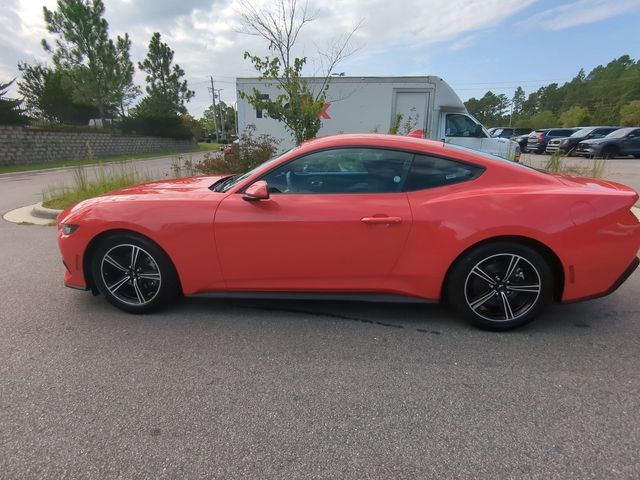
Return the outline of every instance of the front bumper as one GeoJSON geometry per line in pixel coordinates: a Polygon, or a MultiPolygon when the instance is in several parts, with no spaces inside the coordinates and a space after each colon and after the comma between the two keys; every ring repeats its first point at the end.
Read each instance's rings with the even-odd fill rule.
{"type": "Polygon", "coordinates": [[[585,146],[581,146],[579,145],[574,151],[575,154],[579,156],[588,156],[599,155],[601,150],[601,149],[597,147],[585,146]]]}

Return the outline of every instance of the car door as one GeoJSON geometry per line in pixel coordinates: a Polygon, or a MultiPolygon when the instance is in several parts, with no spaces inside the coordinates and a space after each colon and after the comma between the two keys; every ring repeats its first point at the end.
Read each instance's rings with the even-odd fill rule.
{"type": "Polygon", "coordinates": [[[224,278],[228,289],[310,291],[335,290],[384,290],[390,273],[404,245],[412,224],[411,212],[406,194],[402,192],[402,184],[412,157],[410,153],[366,148],[341,148],[321,151],[299,157],[273,169],[261,177],[268,183],[270,195],[268,199],[257,201],[246,201],[241,192],[230,195],[221,202],[215,217],[215,241],[224,278]]]}
{"type": "Polygon", "coordinates": [[[486,136],[481,126],[474,121],[467,115],[459,113],[446,113],[443,120],[444,124],[444,140],[448,143],[458,145],[477,150],[482,150],[482,141],[486,136]]]}
{"type": "Polygon", "coordinates": [[[622,154],[629,155],[640,155],[640,129],[636,129],[627,134],[627,135],[620,143],[620,150],[622,154]]]}

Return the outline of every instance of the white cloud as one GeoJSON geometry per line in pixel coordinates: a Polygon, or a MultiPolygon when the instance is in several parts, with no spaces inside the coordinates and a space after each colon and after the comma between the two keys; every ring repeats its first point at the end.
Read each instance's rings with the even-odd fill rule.
{"type": "Polygon", "coordinates": [[[631,11],[640,8],[640,0],[578,0],[573,2],[548,9],[528,18],[526,24],[529,25],[538,25],[547,30],[552,30],[556,31],[605,20],[631,11]]]}
{"type": "MultiPolygon", "coordinates": [[[[473,43],[473,33],[495,27],[538,0],[406,0],[397,3],[386,0],[336,0],[332,2],[310,2],[310,7],[318,10],[317,19],[306,26],[299,40],[298,55],[314,56],[318,47],[322,48],[361,21],[362,25],[354,37],[354,45],[360,49],[339,68],[349,75],[428,73],[417,70],[416,65],[426,65],[435,45],[440,43],[449,51],[463,49],[473,43]]],[[[209,103],[208,78],[213,75],[225,101],[235,101],[235,77],[256,74],[242,56],[245,49],[257,54],[266,54],[264,43],[260,39],[238,33],[240,0],[105,0],[107,18],[113,35],[128,32],[132,40],[132,58],[136,63],[144,57],[149,39],[154,31],[160,31],[163,38],[175,51],[175,60],[186,72],[191,86],[196,92],[196,97],[189,105],[189,109],[198,116],[209,103]]],[[[17,75],[16,61],[47,58],[38,43],[47,34],[42,17],[42,3],[53,9],[56,1],[5,0],[4,13],[0,13],[0,37],[3,47],[0,57],[0,75],[11,78],[17,75]]],[[[320,66],[310,61],[308,75],[317,72],[320,66]]],[[[274,2],[267,0],[253,0],[265,9],[274,2]]],[[[143,85],[144,77],[138,72],[135,80],[143,85]]]]}

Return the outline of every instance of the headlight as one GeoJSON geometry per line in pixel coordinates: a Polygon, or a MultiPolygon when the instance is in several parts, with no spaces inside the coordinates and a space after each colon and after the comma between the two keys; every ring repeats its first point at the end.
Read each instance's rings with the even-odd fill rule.
{"type": "Polygon", "coordinates": [[[561,140],[560,143],[562,145],[566,145],[570,142],[568,140],[564,139],[565,140],[561,140]]]}
{"type": "Polygon", "coordinates": [[[72,224],[64,224],[64,223],[60,225],[61,232],[65,235],[69,235],[76,231],[79,226],[80,225],[72,224]]]}

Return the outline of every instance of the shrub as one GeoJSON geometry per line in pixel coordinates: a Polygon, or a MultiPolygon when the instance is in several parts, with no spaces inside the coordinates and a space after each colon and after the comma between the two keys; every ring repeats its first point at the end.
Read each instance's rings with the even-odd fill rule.
{"type": "Polygon", "coordinates": [[[560,114],[559,120],[563,127],[572,127],[586,125],[590,122],[590,115],[588,109],[583,107],[573,107],[565,111],[560,114]]]}
{"type": "Polygon", "coordinates": [[[256,126],[250,123],[240,137],[239,144],[234,144],[230,153],[210,152],[205,153],[201,161],[194,163],[189,155],[187,159],[179,155],[172,163],[171,168],[175,177],[198,175],[196,174],[209,175],[239,173],[243,173],[257,166],[274,157],[278,149],[279,140],[268,134],[255,135],[256,126]]]}
{"type": "Polygon", "coordinates": [[[21,101],[19,100],[4,98],[7,92],[14,80],[7,83],[0,83],[0,124],[21,125],[28,123],[28,118],[23,115],[20,109],[21,101]]]}
{"type": "Polygon", "coordinates": [[[621,107],[620,112],[620,117],[622,125],[632,126],[636,126],[640,125],[640,100],[635,100],[621,107]]]}

